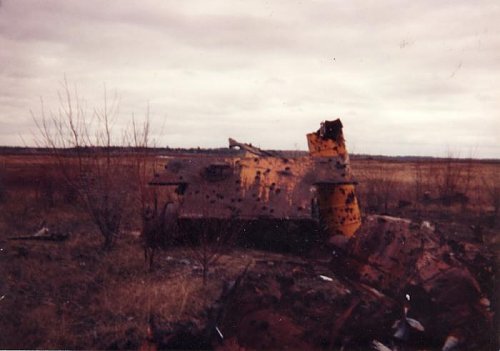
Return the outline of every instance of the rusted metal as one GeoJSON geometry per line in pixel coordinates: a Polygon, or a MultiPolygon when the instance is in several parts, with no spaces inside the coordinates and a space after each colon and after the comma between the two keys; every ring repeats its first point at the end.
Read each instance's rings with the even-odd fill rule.
{"type": "MultiPolygon", "coordinates": [[[[456,248],[452,248],[456,243],[444,240],[443,235],[427,225],[420,225],[407,219],[384,216],[367,216],[361,229],[332,260],[331,267],[337,276],[346,276],[360,285],[376,286],[383,293],[394,296],[406,296],[407,304],[414,307],[411,311],[411,316],[421,322],[426,328],[427,337],[437,338],[442,343],[450,334],[481,343],[488,344],[487,336],[492,335],[494,314],[489,308],[493,275],[493,257],[488,251],[470,243],[461,244],[456,248]]],[[[472,345],[469,349],[484,349],[472,345]]]]}
{"type": "Polygon", "coordinates": [[[318,199],[320,212],[320,216],[329,232],[332,234],[339,234],[351,237],[361,225],[361,219],[360,212],[355,192],[355,182],[353,182],[349,163],[349,159],[342,131],[342,122],[338,119],[334,121],[326,121],[322,123],[320,128],[317,132],[308,134],[307,136],[310,155],[314,158],[321,159],[327,158],[330,160],[335,157],[337,169],[346,180],[345,182],[327,182],[323,183],[318,186],[318,199]]]}
{"type": "Polygon", "coordinates": [[[234,157],[181,157],[169,159],[162,174],[157,175],[149,184],[156,185],[175,186],[179,197],[179,218],[191,219],[206,218],[249,220],[261,219],[302,220],[315,222],[331,235],[353,235],[360,225],[360,213],[355,193],[355,182],[350,171],[349,160],[342,132],[342,123],[338,120],[322,122],[319,131],[307,135],[309,146],[309,156],[287,157],[282,153],[262,150],[251,145],[242,143],[229,139],[230,148],[238,148],[245,152],[234,157]]]}

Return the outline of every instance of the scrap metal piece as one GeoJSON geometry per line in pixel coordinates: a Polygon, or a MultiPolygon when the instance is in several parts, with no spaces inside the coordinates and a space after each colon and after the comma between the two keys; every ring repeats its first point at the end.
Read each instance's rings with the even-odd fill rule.
{"type": "Polygon", "coordinates": [[[8,240],[25,240],[46,241],[63,241],[69,238],[69,234],[65,233],[56,232],[50,231],[47,227],[43,227],[31,235],[19,236],[9,237],[8,240]]]}
{"type": "Polygon", "coordinates": [[[348,155],[342,130],[343,126],[340,119],[332,121],[326,121],[321,123],[320,129],[314,133],[307,134],[308,145],[311,156],[331,157],[340,156],[348,163],[348,155]]]}
{"type": "Polygon", "coordinates": [[[276,156],[276,155],[268,151],[262,150],[253,146],[250,144],[241,143],[231,138],[229,138],[229,148],[234,148],[238,147],[239,149],[244,150],[252,154],[260,156],[276,156]]]}

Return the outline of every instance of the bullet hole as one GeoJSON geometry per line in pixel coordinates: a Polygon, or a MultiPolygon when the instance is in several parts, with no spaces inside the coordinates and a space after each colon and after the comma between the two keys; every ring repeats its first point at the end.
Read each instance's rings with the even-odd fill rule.
{"type": "Polygon", "coordinates": [[[182,183],[178,185],[175,190],[175,193],[179,195],[184,195],[188,186],[186,183],[182,183]]]}
{"type": "Polygon", "coordinates": [[[354,202],[355,198],[354,192],[351,191],[348,195],[345,202],[346,205],[352,204],[354,202]]]}
{"type": "Polygon", "coordinates": [[[276,194],[279,194],[281,191],[280,187],[279,189],[278,187],[275,191],[276,194]]]}

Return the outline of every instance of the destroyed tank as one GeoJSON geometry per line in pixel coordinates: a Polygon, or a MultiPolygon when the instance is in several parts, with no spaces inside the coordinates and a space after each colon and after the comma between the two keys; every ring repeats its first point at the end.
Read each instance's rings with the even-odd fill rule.
{"type": "MultiPolygon", "coordinates": [[[[241,149],[238,153],[214,156],[184,155],[168,158],[164,172],[155,176],[151,182],[153,189],[179,195],[162,199],[164,209],[172,198],[176,200],[177,223],[190,235],[204,234],[213,221],[224,224],[232,223],[244,228],[242,235],[252,237],[254,242],[274,252],[278,243],[289,243],[289,249],[304,248],[302,244],[315,236],[323,240],[313,241],[325,251],[305,250],[306,257],[257,251],[231,255],[231,268],[238,271],[236,262],[248,262],[236,279],[227,282],[220,297],[207,311],[206,323],[199,332],[194,327],[192,341],[209,337],[216,349],[340,349],[344,348],[390,350],[383,342],[402,349],[498,349],[494,315],[490,307],[490,299],[494,294],[495,256],[483,245],[461,242],[452,233],[453,240],[447,240],[444,232],[431,227],[428,222],[414,222],[408,219],[377,215],[366,216],[362,227],[355,191],[356,183],[352,176],[340,120],[322,122],[318,131],[307,134],[309,153],[293,157],[285,152],[266,151],[229,139],[229,147],[241,149]]],[[[178,340],[170,333],[157,333],[169,336],[163,348],[172,349],[171,340],[178,340]]],[[[186,337],[186,329],[180,329],[179,334],[186,337]]],[[[221,274],[216,279],[228,279],[221,274]]]]}
{"type": "Polygon", "coordinates": [[[245,235],[261,236],[257,241],[261,240],[263,236],[274,236],[276,241],[290,241],[293,230],[307,242],[308,236],[320,237],[322,241],[327,240],[336,235],[351,237],[361,225],[360,212],[355,192],[356,182],[352,176],[341,121],[337,120],[322,122],[318,130],[307,135],[309,154],[292,157],[285,152],[267,151],[229,139],[229,147],[241,151],[227,156],[188,156],[168,157],[164,172],[155,174],[149,185],[167,188],[176,191],[177,213],[179,223],[195,223],[204,220],[215,220],[225,222],[237,222],[243,225],[245,235]],[[278,232],[282,232],[285,237],[279,237],[278,232]]]}

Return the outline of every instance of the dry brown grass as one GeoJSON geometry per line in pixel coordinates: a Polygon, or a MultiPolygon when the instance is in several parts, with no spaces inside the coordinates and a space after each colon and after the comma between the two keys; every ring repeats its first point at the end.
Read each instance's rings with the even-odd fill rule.
{"type": "MultiPolygon", "coordinates": [[[[198,322],[206,318],[204,312],[221,292],[223,281],[235,277],[252,260],[258,258],[259,253],[234,250],[220,257],[210,268],[207,284],[203,285],[202,267],[192,256],[192,250],[175,248],[161,252],[152,273],[147,273],[139,238],[134,234],[140,231],[140,212],[136,206],[131,204],[122,235],[117,240],[116,248],[109,252],[102,250],[100,237],[96,228],[78,205],[68,201],[60,182],[54,182],[53,203],[50,207],[43,198],[47,193],[37,193],[38,179],[50,173],[52,163],[50,157],[0,156],[6,193],[4,201],[0,201],[0,322],[0,348],[60,348],[80,349],[137,348],[145,335],[150,314],[154,314],[162,324],[184,321],[198,322]],[[7,237],[32,233],[44,218],[50,228],[71,234],[67,242],[57,243],[20,241],[8,241],[7,237]]],[[[437,203],[425,205],[418,201],[416,164],[366,160],[353,160],[353,168],[361,183],[358,192],[366,211],[371,201],[380,210],[410,216],[435,214],[450,221],[460,220],[464,209],[460,206],[447,207],[437,203]],[[402,209],[398,207],[399,200],[408,200],[413,204],[402,209]]],[[[473,163],[473,175],[466,193],[470,200],[466,207],[467,216],[481,220],[493,212],[493,206],[488,197],[484,180],[496,185],[500,164],[473,163]]],[[[423,175],[420,193],[430,191],[433,196],[437,196],[437,187],[432,177],[443,165],[437,163],[419,165],[423,175]]],[[[491,230],[498,237],[498,220],[491,230]]],[[[263,258],[267,259],[272,255],[267,252],[263,258]]]]}
{"type": "MultiPolygon", "coordinates": [[[[162,324],[184,321],[204,320],[203,313],[220,294],[224,279],[210,279],[204,286],[202,270],[190,256],[192,252],[188,249],[174,248],[162,252],[156,263],[154,273],[149,273],[145,264],[140,240],[137,235],[140,229],[138,221],[129,221],[114,250],[106,251],[102,249],[100,236],[93,224],[79,207],[57,202],[54,207],[48,208],[35,202],[36,196],[26,185],[8,193],[8,200],[0,204],[0,298],[0,344],[0,348],[88,349],[137,348],[145,337],[150,314],[154,314],[162,324]],[[36,229],[41,220],[45,218],[50,229],[71,233],[67,242],[10,241],[7,237],[30,234],[36,229]]],[[[212,268],[209,279],[217,269],[218,278],[229,277],[246,264],[248,258],[236,256],[222,257],[212,268]]]]}
{"type": "MultiPolygon", "coordinates": [[[[223,280],[211,279],[204,286],[201,270],[194,265],[184,250],[165,251],[154,273],[147,273],[142,257],[140,245],[135,238],[122,238],[117,244],[116,249],[110,252],[101,250],[98,233],[78,233],[65,243],[14,242],[1,241],[2,253],[2,275],[5,279],[1,287],[1,293],[6,296],[0,303],[2,310],[0,321],[1,348],[65,348],[78,349],[109,348],[115,346],[136,348],[145,336],[150,314],[160,317],[161,324],[204,318],[201,313],[220,295],[223,280]]],[[[216,267],[220,268],[225,265],[222,261],[216,267]]],[[[226,275],[231,269],[223,269],[226,275]]]]}
{"type": "Polygon", "coordinates": [[[500,170],[500,162],[493,162],[446,160],[434,160],[415,162],[397,162],[390,160],[362,159],[353,159],[352,166],[356,177],[359,181],[358,193],[365,211],[377,212],[391,210],[396,212],[400,201],[409,201],[414,209],[421,209],[423,205],[423,196],[426,192],[434,201],[426,205],[432,205],[440,211],[454,213],[465,208],[456,208],[438,201],[444,197],[460,193],[467,197],[468,201],[465,207],[467,211],[471,211],[476,215],[494,212],[494,196],[492,199],[488,185],[497,183],[500,170]],[[384,198],[388,198],[388,209],[386,210],[384,198]]]}

